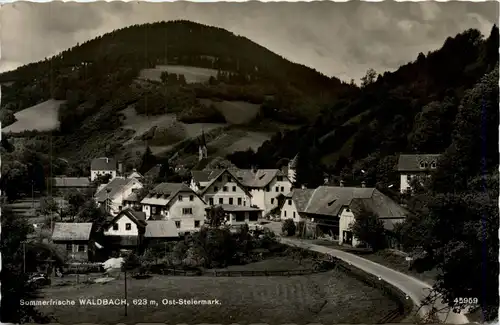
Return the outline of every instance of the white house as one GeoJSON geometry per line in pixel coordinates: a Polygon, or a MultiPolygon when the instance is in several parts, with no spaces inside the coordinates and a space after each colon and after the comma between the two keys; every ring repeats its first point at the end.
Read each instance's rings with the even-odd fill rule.
{"type": "Polygon", "coordinates": [[[168,240],[179,238],[179,234],[173,221],[166,220],[158,221],[146,221],[146,216],[144,212],[135,211],[127,208],[121,211],[108,223],[104,231],[104,235],[110,245],[125,249],[132,249],[140,246],[149,240],[157,239],[168,240]]]}
{"type": "Polygon", "coordinates": [[[117,176],[117,163],[116,159],[103,157],[104,158],[97,158],[92,160],[91,165],[91,176],[89,180],[94,181],[97,177],[105,175],[111,175],[111,180],[117,176]]]}
{"type": "Polygon", "coordinates": [[[358,245],[359,241],[354,238],[349,226],[355,221],[355,216],[363,211],[376,215],[379,219],[383,221],[386,229],[392,230],[395,224],[403,221],[409,213],[390,198],[374,188],[339,187],[329,186],[321,186],[315,189],[295,189],[286,197],[281,210],[281,219],[292,219],[297,222],[304,221],[310,226],[320,230],[324,233],[338,238],[340,244],[358,245]]]}
{"type": "Polygon", "coordinates": [[[245,185],[242,182],[232,171],[226,169],[218,172],[215,175],[206,185],[202,190],[198,192],[203,198],[210,206],[222,204],[244,206],[252,206],[252,195],[245,185]]]}
{"type": "MultiPolygon", "coordinates": [[[[251,204],[256,206],[265,213],[267,213],[278,206],[278,196],[287,194],[291,190],[292,184],[287,175],[278,169],[259,169],[255,170],[247,169],[231,169],[225,177],[231,177],[235,180],[226,186],[228,191],[222,191],[221,195],[214,200],[213,204],[231,204],[238,205],[238,199],[244,191],[250,193],[251,204]],[[232,203],[228,199],[224,200],[223,196],[233,196],[232,203]],[[236,190],[238,186],[244,187],[243,191],[236,190]],[[223,202],[219,203],[222,196],[223,202]],[[233,189],[238,193],[236,195],[233,189]]],[[[220,177],[224,170],[209,170],[207,171],[192,171],[191,188],[196,191],[204,191],[206,188],[215,178],[220,177]]],[[[224,185],[216,187],[219,189],[224,189],[224,185]]]]}
{"type": "Polygon", "coordinates": [[[410,183],[413,177],[429,176],[431,172],[437,168],[437,162],[441,155],[439,154],[406,154],[401,156],[400,154],[398,162],[397,169],[400,174],[400,192],[404,193],[411,189],[410,183]]]}
{"type": "Polygon", "coordinates": [[[178,230],[182,233],[195,231],[199,230],[204,223],[205,219],[205,210],[206,204],[203,199],[199,195],[186,185],[182,183],[161,183],[154,188],[140,203],[145,214],[148,220],[170,220],[174,222],[178,230]]]}
{"type": "Polygon", "coordinates": [[[129,205],[128,200],[135,192],[143,187],[142,183],[138,180],[134,178],[126,178],[116,177],[107,184],[100,187],[94,196],[97,203],[106,207],[109,212],[113,215],[117,215],[124,207],[129,205]]]}

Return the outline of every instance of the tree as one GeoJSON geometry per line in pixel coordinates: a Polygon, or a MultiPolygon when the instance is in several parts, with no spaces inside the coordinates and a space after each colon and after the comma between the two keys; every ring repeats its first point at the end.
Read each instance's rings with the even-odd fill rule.
{"type": "Polygon", "coordinates": [[[294,236],[296,232],[296,226],[293,220],[291,219],[286,219],[282,224],[282,231],[284,234],[285,232],[287,236],[294,236]]]}
{"type": "Polygon", "coordinates": [[[96,232],[102,231],[109,217],[109,215],[103,207],[98,206],[96,202],[92,199],[84,203],[80,211],[76,217],[76,222],[89,222],[93,223],[96,232]]]}
{"type": "Polygon", "coordinates": [[[355,221],[349,226],[352,232],[354,237],[363,242],[367,244],[375,251],[382,249],[386,247],[386,243],[385,230],[383,222],[375,215],[362,210],[355,215],[355,221]]]}
{"type": "Polygon", "coordinates": [[[41,215],[48,217],[50,217],[50,220],[54,220],[53,219],[55,215],[61,222],[66,214],[62,207],[58,204],[54,198],[50,197],[45,197],[40,200],[40,204],[39,211],[41,215]]]}
{"type": "Polygon", "coordinates": [[[211,228],[219,228],[227,223],[226,217],[227,219],[226,214],[222,207],[220,206],[216,206],[209,208],[207,212],[207,216],[208,226],[211,228]]]}
{"type": "Polygon", "coordinates": [[[153,154],[149,146],[147,146],[145,151],[141,159],[141,163],[139,168],[138,170],[141,174],[145,174],[147,172],[157,164],[157,160],[155,156],[153,154]]]}
{"type": "Polygon", "coordinates": [[[373,68],[369,68],[371,69],[368,69],[364,77],[361,78],[361,87],[363,88],[375,82],[377,75],[376,71],[373,68]]]}
{"type": "Polygon", "coordinates": [[[169,80],[169,76],[168,72],[164,71],[163,71],[160,76],[160,79],[162,83],[167,84],[169,80]]]}
{"type": "Polygon", "coordinates": [[[2,284],[2,304],[0,305],[1,315],[1,319],[3,323],[48,323],[50,318],[40,313],[32,306],[21,305],[21,300],[28,301],[38,298],[37,290],[28,284],[28,277],[23,271],[23,246],[27,239],[28,234],[34,230],[27,223],[25,219],[17,216],[9,209],[2,207],[2,234],[1,238],[2,266],[1,272],[2,284]]]}
{"type": "Polygon", "coordinates": [[[236,166],[228,160],[223,158],[224,157],[217,157],[207,164],[207,166],[203,169],[205,170],[224,169],[236,168],[236,166]]]}

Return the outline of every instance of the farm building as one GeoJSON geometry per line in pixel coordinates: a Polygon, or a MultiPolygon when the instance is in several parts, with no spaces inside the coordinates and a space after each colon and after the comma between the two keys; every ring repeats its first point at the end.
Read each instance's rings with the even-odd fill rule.
{"type": "Polygon", "coordinates": [[[64,256],[70,260],[81,261],[85,261],[92,260],[93,250],[93,240],[91,240],[93,227],[93,223],[55,223],[52,235],[53,243],[57,246],[60,252],[64,252],[64,256]]]}
{"type": "MultiPolygon", "coordinates": [[[[255,226],[262,217],[262,210],[257,207],[252,207],[232,205],[222,204],[217,206],[222,208],[227,217],[227,222],[226,224],[234,227],[238,227],[244,224],[248,224],[250,226],[255,226]]],[[[206,207],[207,213],[210,208],[214,207],[206,207]]]]}
{"type": "Polygon", "coordinates": [[[363,212],[371,213],[382,220],[386,229],[392,230],[395,224],[403,221],[409,213],[406,210],[390,198],[374,188],[341,187],[327,186],[321,186],[315,189],[296,189],[286,195],[281,208],[281,219],[292,219],[296,222],[305,221],[309,229],[312,227],[314,233],[321,232],[332,235],[338,238],[340,244],[346,244],[356,246],[361,243],[353,236],[350,226],[355,220],[355,216],[363,212]]]}
{"type": "Polygon", "coordinates": [[[118,167],[116,159],[103,157],[104,158],[96,158],[92,160],[91,165],[91,176],[90,180],[93,181],[99,177],[99,176],[110,175],[113,180],[117,175],[118,167]]]}
{"type": "Polygon", "coordinates": [[[398,161],[397,169],[400,174],[400,192],[403,193],[407,192],[411,187],[410,183],[413,178],[422,176],[427,177],[431,172],[437,168],[437,162],[441,156],[440,154],[407,154],[403,155],[400,155],[398,161]]]}

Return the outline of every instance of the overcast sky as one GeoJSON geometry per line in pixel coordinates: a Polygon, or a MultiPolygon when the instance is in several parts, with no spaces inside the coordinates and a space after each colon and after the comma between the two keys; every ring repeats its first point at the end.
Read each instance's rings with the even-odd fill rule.
{"type": "Polygon", "coordinates": [[[487,35],[494,23],[498,21],[498,2],[412,2],[399,3],[386,1],[376,3],[351,1],[346,3],[324,2],[294,3],[262,3],[258,2],[236,3],[198,3],[186,2],[164,3],[130,2],[68,3],[59,2],[43,3],[18,3],[2,5],[0,13],[0,44],[1,48],[0,71],[11,70],[23,64],[40,60],[99,35],[127,25],[165,20],[186,19],[224,28],[248,38],[293,61],[310,66],[329,76],[336,76],[345,81],[361,78],[369,67],[381,72],[395,69],[400,65],[415,59],[419,53],[439,48],[448,36],[452,36],[469,28],[476,28],[487,35]]]}

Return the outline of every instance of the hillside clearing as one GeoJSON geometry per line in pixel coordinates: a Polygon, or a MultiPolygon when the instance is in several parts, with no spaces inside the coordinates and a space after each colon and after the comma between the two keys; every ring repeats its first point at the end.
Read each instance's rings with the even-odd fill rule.
{"type": "MultiPolygon", "coordinates": [[[[150,130],[152,127],[165,128],[170,128],[175,125],[176,138],[184,139],[196,137],[201,135],[202,131],[207,132],[216,128],[225,127],[227,124],[219,123],[202,123],[186,124],[177,120],[175,114],[167,114],[156,116],[150,116],[138,115],[135,111],[133,105],[131,105],[121,112],[125,116],[122,127],[125,129],[130,129],[136,132],[128,141],[123,144],[126,146],[134,144],[137,140],[134,140],[134,138],[143,134],[150,130]]],[[[158,151],[166,150],[167,148],[159,145],[158,151]]]]}
{"type": "Polygon", "coordinates": [[[59,106],[66,101],[62,100],[55,100],[51,99],[25,109],[14,114],[17,120],[17,121],[1,130],[4,132],[14,132],[14,133],[31,130],[46,131],[50,131],[59,128],[58,113],[59,106]]]}
{"type": "Polygon", "coordinates": [[[380,291],[357,280],[340,271],[334,271],[306,276],[282,277],[259,277],[258,281],[253,277],[205,277],[155,276],[149,279],[141,280],[129,279],[127,285],[129,305],[128,316],[124,316],[124,306],[85,306],[80,304],[78,299],[104,298],[109,299],[123,298],[123,278],[102,284],[50,287],[43,290],[43,296],[61,300],[78,298],[74,307],[60,306],[47,306],[39,307],[40,311],[47,313],[53,312],[59,323],[71,323],[77,313],[80,321],[86,323],[151,322],[186,323],[190,324],[203,323],[226,323],[230,319],[232,323],[247,324],[258,323],[359,323],[377,321],[396,308],[397,304],[383,295],[380,291]],[[176,300],[181,299],[219,299],[220,305],[162,305],[162,299],[176,300]],[[132,304],[133,299],[144,299],[157,301],[158,305],[141,306],[132,304]]]}
{"type": "Polygon", "coordinates": [[[161,81],[161,73],[165,71],[169,73],[182,74],[185,78],[187,83],[200,83],[207,82],[211,76],[215,77],[217,74],[217,70],[204,68],[195,67],[178,65],[158,65],[154,68],[141,70],[139,74],[139,79],[143,79],[157,81],[161,81]]]}
{"type": "Polygon", "coordinates": [[[216,101],[208,99],[199,99],[200,103],[201,103],[207,106],[212,105],[220,112],[223,114],[226,120],[230,124],[244,124],[252,122],[257,116],[260,111],[260,105],[250,103],[242,101],[216,101]]]}

